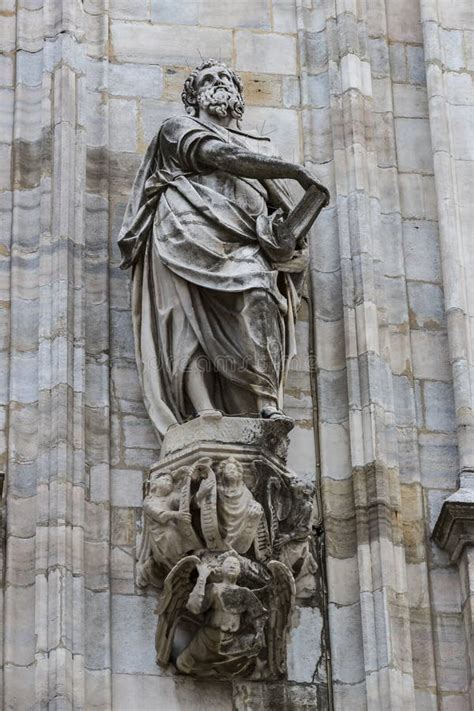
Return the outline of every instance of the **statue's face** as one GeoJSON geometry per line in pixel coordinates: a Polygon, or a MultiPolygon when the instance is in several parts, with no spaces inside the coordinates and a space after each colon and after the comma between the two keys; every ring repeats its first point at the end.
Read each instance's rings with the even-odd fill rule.
{"type": "Polygon", "coordinates": [[[224,561],[222,566],[223,574],[235,580],[238,576],[240,574],[241,568],[239,560],[233,556],[228,556],[224,561]]]}
{"type": "Polygon", "coordinates": [[[243,114],[243,102],[239,92],[233,80],[231,72],[225,67],[221,65],[215,65],[201,71],[196,79],[197,93],[197,99],[200,109],[211,115],[223,118],[230,114],[233,118],[240,119],[243,114]]]}
{"type": "Polygon", "coordinates": [[[155,493],[159,496],[165,496],[171,493],[173,489],[173,482],[172,477],[166,474],[158,478],[154,484],[153,489],[155,493]]]}
{"type": "Polygon", "coordinates": [[[225,477],[228,482],[233,483],[237,483],[241,482],[243,478],[241,469],[238,465],[231,461],[226,464],[225,469],[225,477]]]}

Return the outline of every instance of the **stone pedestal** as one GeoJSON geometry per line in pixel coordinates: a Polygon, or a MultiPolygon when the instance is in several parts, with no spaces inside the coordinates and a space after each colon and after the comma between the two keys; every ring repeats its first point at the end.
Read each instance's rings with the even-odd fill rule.
{"type": "Polygon", "coordinates": [[[210,413],[169,429],[164,439],[160,459],[151,469],[145,490],[144,511],[144,532],[138,567],[138,584],[142,587],[153,586],[161,590],[156,638],[157,663],[166,667],[171,661],[181,673],[203,677],[266,679],[284,677],[286,673],[286,640],[296,596],[307,597],[315,591],[316,562],[311,550],[312,490],[286,468],[288,434],[293,426],[292,420],[284,418],[271,420],[223,416],[218,413],[210,413]]]}

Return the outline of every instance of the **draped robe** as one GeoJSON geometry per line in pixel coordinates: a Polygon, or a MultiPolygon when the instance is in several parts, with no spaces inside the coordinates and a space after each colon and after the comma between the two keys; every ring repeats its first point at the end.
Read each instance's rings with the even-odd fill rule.
{"type": "Polygon", "coordinates": [[[285,368],[295,351],[294,322],[305,270],[300,267],[292,268],[292,259],[280,264],[271,260],[278,257],[278,244],[272,230],[274,216],[287,214],[293,204],[284,181],[246,179],[204,166],[199,162],[199,147],[208,140],[231,143],[256,153],[269,153],[272,149],[269,139],[219,127],[188,116],[167,119],[150,145],[137,174],[119,237],[123,268],[132,268],[132,309],[137,363],[146,408],[159,436],[171,425],[195,414],[186,390],[185,373],[194,358],[205,372],[209,398],[216,408],[227,414],[253,415],[258,413],[258,397],[272,398],[281,405],[285,368]]]}

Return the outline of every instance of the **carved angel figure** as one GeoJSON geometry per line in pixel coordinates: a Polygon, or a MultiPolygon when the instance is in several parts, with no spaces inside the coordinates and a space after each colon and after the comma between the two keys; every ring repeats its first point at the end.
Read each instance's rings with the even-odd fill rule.
{"type": "Polygon", "coordinates": [[[197,631],[190,641],[175,659],[176,666],[182,673],[205,677],[214,676],[233,677],[245,675],[255,677],[279,675],[284,671],[285,638],[294,597],[294,580],[288,568],[275,560],[267,566],[273,579],[262,587],[253,590],[238,582],[243,576],[243,559],[235,553],[219,555],[217,567],[211,553],[203,562],[198,556],[189,556],[180,561],[167,577],[161,604],[158,610],[160,615],[156,635],[157,662],[166,666],[170,659],[174,634],[180,620],[190,611],[199,624],[197,631]],[[197,580],[193,582],[194,570],[198,571],[197,580]]]}
{"type": "Polygon", "coordinates": [[[231,554],[222,563],[222,582],[207,583],[211,570],[206,564],[199,564],[198,569],[198,579],[188,599],[186,608],[195,615],[207,613],[205,621],[189,644],[177,658],[176,667],[183,673],[204,676],[215,676],[221,674],[237,675],[247,671],[264,645],[263,629],[266,617],[266,611],[256,595],[249,589],[235,584],[242,568],[239,559],[231,554]]]}

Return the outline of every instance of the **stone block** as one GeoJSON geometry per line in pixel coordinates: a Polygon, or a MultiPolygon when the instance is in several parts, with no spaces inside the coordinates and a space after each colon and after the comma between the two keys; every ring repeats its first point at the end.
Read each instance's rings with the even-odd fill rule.
{"type": "Polygon", "coordinates": [[[137,145],[137,106],[136,101],[130,100],[109,98],[109,144],[111,149],[115,150],[135,152],[137,145]]]}
{"type": "Polygon", "coordinates": [[[448,568],[435,568],[430,572],[433,607],[436,612],[449,613],[459,613],[461,606],[461,595],[459,573],[456,567],[452,566],[448,568]]]}
{"type": "Polygon", "coordinates": [[[116,64],[110,63],[108,69],[109,73],[108,80],[108,90],[110,94],[121,96],[139,96],[145,98],[152,98],[159,99],[163,90],[163,71],[161,67],[154,65],[150,65],[146,66],[138,64],[116,64]]]}
{"type": "MultiPolygon", "coordinates": [[[[108,587],[109,583],[110,564],[109,557],[109,543],[105,541],[98,542],[92,541],[84,541],[85,576],[86,584],[90,592],[100,592],[108,587]]],[[[90,597],[94,602],[99,601],[101,598],[90,597]]],[[[97,618],[95,622],[99,623],[97,618]]]]}
{"type": "Polygon", "coordinates": [[[270,135],[280,156],[285,159],[298,162],[300,158],[300,141],[298,117],[297,111],[288,109],[259,107],[255,106],[249,106],[245,113],[243,125],[244,130],[248,129],[256,131],[259,135],[270,135]]]}
{"type": "Polygon", "coordinates": [[[417,331],[412,332],[413,363],[414,377],[422,379],[449,381],[451,378],[451,369],[449,363],[449,357],[447,337],[445,333],[417,331]]]}
{"type": "Polygon", "coordinates": [[[454,432],[456,428],[454,397],[453,388],[451,383],[434,382],[423,382],[423,401],[425,417],[425,425],[427,429],[434,431],[454,432]]]}
{"type": "Polygon", "coordinates": [[[87,138],[88,146],[100,146],[104,145],[106,141],[107,111],[107,107],[101,94],[97,92],[87,92],[86,99],[86,116],[87,138]]]}
{"type": "Polygon", "coordinates": [[[443,294],[441,287],[434,284],[407,281],[408,300],[410,311],[410,323],[412,328],[423,328],[429,330],[438,330],[446,327],[443,294]]]}
{"type": "Polygon", "coordinates": [[[326,34],[325,32],[318,32],[315,34],[307,34],[305,39],[306,49],[306,59],[308,72],[319,73],[327,66],[328,60],[328,48],[326,34]]]}
{"type": "Polygon", "coordinates": [[[131,711],[135,709],[142,711],[157,711],[157,702],[160,708],[167,711],[182,711],[188,708],[198,711],[232,711],[232,689],[230,684],[219,682],[197,682],[191,679],[149,675],[145,674],[128,674],[114,673],[112,677],[112,706],[119,711],[131,711]]]}
{"type": "MultiPolygon", "coordinates": [[[[198,21],[200,25],[215,27],[227,27],[232,29],[241,28],[253,28],[263,30],[270,29],[270,18],[269,3],[265,0],[252,0],[252,2],[235,2],[235,0],[215,0],[213,3],[208,0],[196,0],[195,4],[198,8],[198,21]]],[[[284,30],[287,32],[291,30],[284,30]]]]}
{"type": "Polygon", "coordinates": [[[318,381],[320,398],[319,400],[321,421],[333,424],[344,423],[347,419],[348,404],[347,381],[346,370],[332,372],[328,371],[320,371],[318,381]]]}
{"type": "MultiPolygon", "coordinates": [[[[198,20],[199,10],[199,0],[186,1],[179,4],[179,5],[172,0],[151,0],[151,21],[154,23],[194,25],[199,24],[198,20]]],[[[215,23],[209,23],[211,26],[215,23]]]]}
{"type": "Polygon", "coordinates": [[[330,603],[330,618],[329,626],[331,642],[333,679],[337,686],[342,683],[357,684],[364,678],[364,652],[362,646],[361,611],[359,603],[346,606],[336,606],[330,603]]]}
{"type": "Polygon", "coordinates": [[[16,711],[19,709],[27,710],[34,709],[37,704],[35,677],[35,664],[28,667],[16,666],[9,664],[5,664],[3,684],[4,684],[4,695],[3,699],[5,711],[16,711]]]}
{"type": "MultiPolygon", "coordinates": [[[[295,4],[293,0],[272,0],[272,10],[273,28],[275,32],[288,33],[292,33],[296,32],[297,26],[295,4]]],[[[321,7],[317,7],[312,10],[311,8],[305,8],[306,11],[304,15],[305,20],[304,25],[308,32],[316,32],[324,28],[325,18],[321,7]]]]}
{"type": "Polygon", "coordinates": [[[393,84],[393,90],[394,112],[394,117],[401,117],[424,118],[428,116],[428,102],[426,88],[409,84],[393,84]]]}
{"type": "Polygon", "coordinates": [[[258,33],[243,31],[237,31],[235,35],[236,59],[235,66],[237,70],[276,74],[296,74],[297,69],[296,62],[296,46],[294,37],[275,34],[258,33]]]}
{"type": "Polygon", "coordinates": [[[133,595],[135,591],[135,548],[126,549],[118,547],[113,547],[111,553],[110,567],[112,582],[112,593],[127,594],[133,595]]]}
{"type": "Polygon", "coordinates": [[[112,595],[112,616],[114,632],[112,642],[112,651],[114,662],[114,668],[117,673],[162,675],[162,672],[155,662],[155,634],[157,617],[154,613],[156,606],[156,596],[146,596],[112,595]]]}
{"type": "Polygon", "coordinates": [[[406,50],[408,77],[409,83],[426,85],[426,80],[425,61],[423,47],[421,46],[406,45],[406,50]]]}
{"type": "Polygon", "coordinates": [[[374,76],[389,76],[389,48],[385,38],[381,37],[382,38],[369,38],[368,44],[371,68],[371,70],[374,76]]]}
{"type": "Polygon", "coordinates": [[[367,700],[366,683],[364,681],[357,684],[347,684],[341,683],[334,686],[334,703],[336,709],[351,709],[351,711],[367,711],[367,700]]]}
{"type": "MultiPolygon", "coordinates": [[[[288,90],[284,95],[282,85],[281,77],[276,75],[259,74],[251,73],[241,73],[240,75],[244,84],[244,97],[246,106],[252,105],[263,106],[282,106],[282,101],[286,106],[297,105],[298,103],[288,90]],[[283,95],[286,98],[283,102],[283,95]]],[[[289,76],[283,79],[291,79],[289,76]]]]}
{"type": "Polygon", "coordinates": [[[350,439],[348,423],[332,424],[320,422],[320,431],[321,463],[323,476],[341,480],[346,479],[351,476],[350,445],[350,439]]]}
{"type": "Polygon", "coordinates": [[[402,214],[404,218],[416,218],[421,219],[425,217],[425,212],[423,202],[423,176],[416,173],[400,173],[399,178],[400,199],[402,214]]]}
{"type": "Polygon", "coordinates": [[[394,43],[389,45],[390,68],[392,80],[394,82],[406,82],[408,73],[406,52],[405,51],[405,45],[400,43],[394,43]]]}
{"type": "Polygon", "coordinates": [[[303,607],[295,609],[293,613],[292,626],[289,638],[287,654],[288,680],[300,683],[312,683],[323,651],[321,647],[322,632],[324,623],[320,610],[316,608],[303,607]]]}
{"type": "Polygon", "coordinates": [[[84,680],[85,696],[87,700],[88,711],[108,711],[111,707],[111,697],[110,670],[92,670],[84,669],[84,680]]]}
{"type": "Polygon", "coordinates": [[[456,105],[450,107],[450,117],[451,121],[450,132],[452,143],[453,156],[457,159],[474,161],[474,142],[472,138],[474,130],[474,106],[464,106],[456,105]]]}
{"type": "MultiPolygon", "coordinates": [[[[4,86],[9,87],[13,85],[13,60],[10,56],[2,55],[0,57],[0,86],[4,86]]],[[[20,53],[17,53],[17,68],[18,66],[18,57],[20,53]]]]}
{"type": "Polygon", "coordinates": [[[411,222],[405,221],[403,224],[403,233],[405,257],[406,273],[408,279],[416,281],[440,282],[441,278],[441,271],[438,236],[436,223],[430,222],[411,222]]]}
{"type": "Polygon", "coordinates": [[[141,105],[142,106],[141,119],[143,131],[144,143],[142,147],[142,153],[148,144],[158,132],[164,120],[175,115],[182,115],[184,112],[183,104],[176,101],[172,102],[159,101],[147,99],[148,100],[142,100],[141,105]]]}
{"type": "Polygon", "coordinates": [[[395,131],[397,148],[398,164],[400,172],[422,172],[431,174],[433,170],[432,149],[429,123],[427,119],[403,118],[395,118],[395,131]]]}
{"type": "Polygon", "coordinates": [[[305,139],[303,146],[304,150],[304,160],[316,163],[324,163],[332,160],[333,156],[332,136],[331,117],[329,108],[324,108],[320,109],[311,109],[305,112],[303,116],[303,132],[305,139]]]}
{"type": "Polygon", "coordinates": [[[110,17],[116,19],[138,21],[143,20],[147,21],[149,18],[148,0],[135,0],[132,3],[127,0],[110,0],[110,7],[109,9],[110,17]]]}
{"type": "Polygon", "coordinates": [[[16,18],[13,12],[11,15],[2,15],[2,21],[0,24],[0,45],[2,48],[3,52],[15,51],[16,27],[16,18]]]}
{"type": "Polygon", "coordinates": [[[457,692],[461,690],[467,690],[469,682],[469,672],[466,663],[466,642],[465,631],[461,616],[457,614],[447,613],[439,613],[435,624],[438,646],[438,652],[443,662],[438,668],[437,680],[439,689],[444,692],[457,692]]]}
{"type": "Polygon", "coordinates": [[[387,16],[388,34],[391,41],[421,43],[422,41],[422,31],[419,5],[408,0],[399,0],[398,2],[390,3],[387,7],[387,16]]]}
{"type": "Polygon", "coordinates": [[[12,585],[28,586],[34,584],[35,574],[35,538],[21,538],[10,536],[7,541],[7,558],[11,563],[7,568],[6,572],[7,574],[6,581],[12,585]]]}
{"type": "Polygon", "coordinates": [[[86,589],[85,596],[85,637],[86,641],[85,656],[85,665],[90,669],[100,670],[111,666],[110,614],[110,596],[108,592],[94,592],[86,589]]]}
{"type": "Polygon", "coordinates": [[[341,559],[331,556],[327,556],[327,572],[328,582],[329,602],[339,606],[349,606],[358,602],[360,596],[359,581],[359,573],[357,557],[353,556],[348,558],[341,559]]]}
{"type": "Polygon", "coordinates": [[[141,507],[143,498],[142,484],[143,482],[143,472],[140,470],[130,470],[112,469],[111,500],[112,505],[120,507],[141,507]]]}
{"type": "Polygon", "coordinates": [[[8,622],[4,627],[4,656],[5,664],[13,664],[23,666],[27,666],[34,663],[35,657],[35,585],[26,587],[18,586],[8,586],[4,592],[5,618],[8,622]]]}
{"type": "Polygon", "coordinates": [[[329,79],[328,74],[324,73],[323,74],[313,75],[308,75],[306,87],[307,91],[307,97],[304,98],[304,103],[308,103],[315,108],[323,108],[329,106],[329,79]]]}
{"type": "Polygon", "coordinates": [[[128,415],[123,418],[123,424],[125,439],[125,447],[139,447],[143,449],[157,450],[159,444],[151,424],[148,418],[140,418],[128,415]]]}
{"type": "Polygon", "coordinates": [[[452,104],[472,105],[473,88],[473,77],[468,73],[445,72],[444,76],[446,91],[447,101],[452,104]]]}
{"type": "Polygon", "coordinates": [[[11,156],[12,150],[11,145],[4,144],[0,144],[0,190],[11,190],[11,156]]]}
{"type": "Polygon", "coordinates": [[[408,426],[413,425],[416,421],[415,402],[412,383],[408,377],[401,375],[392,377],[395,414],[398,426],[408,426]]]}
{"type": "Polygon", "coordinates": [[[419,441],[422,481],[425,486],[435,487],[439,489],[450,490],[456,486],[457,476],[459,467],[457,443],[454,435],[448,435],[437,433],[421,433],[419,441]]]}
{"type": "Polygon", "coordinates": [[[440,29],[441,37],[442,58],[444,66],[451,71],[458,71],[464,67],[463,36],[463,32],[460,30],[456,30],[440,29]]]}
{"type": "MultiPolygon", "coordinates": [[[[232,36],[229,30],[201,27],[194,27],[183,26],[179,32],[173,32],[165,25],[150,25],[143,23],[114,22],[111,28],[111,37],[113,57],[120,61],[149,64],[155,63],[188,66],[198,65],[202,61],[201,56],[219,56],[225,63],[232,64],[232,36]]],[[[278,71],[273,67],[272,72],[278,71]]]]}

